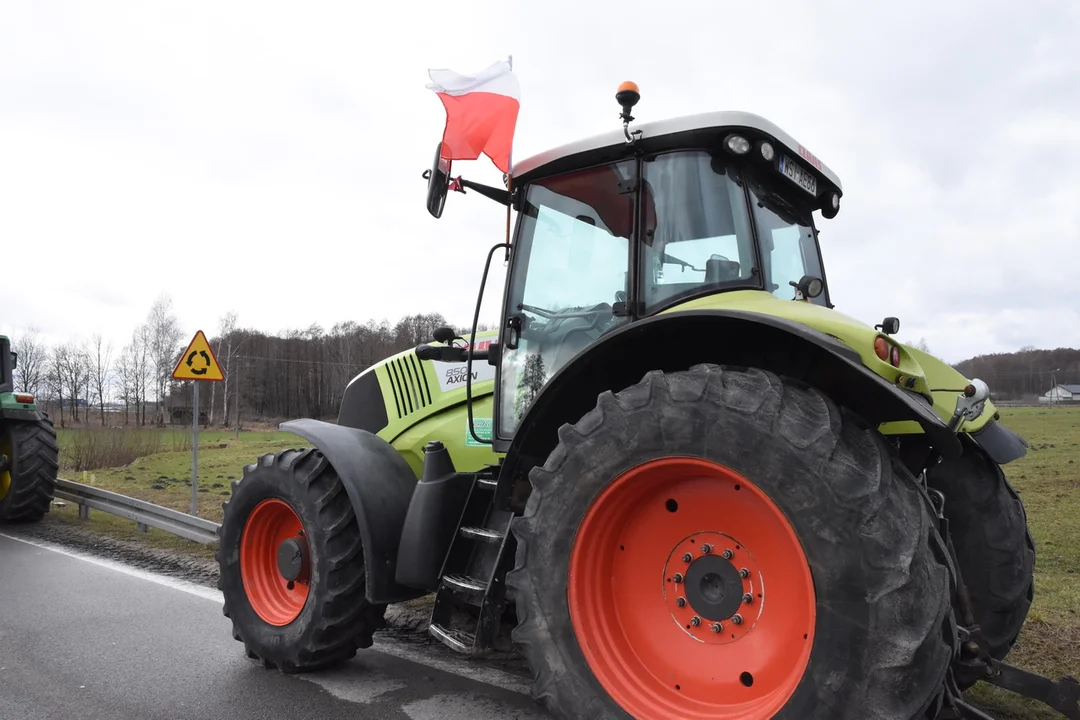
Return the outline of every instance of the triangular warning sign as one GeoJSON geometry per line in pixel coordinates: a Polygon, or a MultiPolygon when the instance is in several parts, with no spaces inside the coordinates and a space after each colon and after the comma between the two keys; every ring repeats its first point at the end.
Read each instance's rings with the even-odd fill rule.
{"type": "Polygon", "coordinates": [[[220,366],[203,332],[199,329],[173,369],[172,377],[177,380],[191,380],[222,381],[224,377],[220,366]]]}

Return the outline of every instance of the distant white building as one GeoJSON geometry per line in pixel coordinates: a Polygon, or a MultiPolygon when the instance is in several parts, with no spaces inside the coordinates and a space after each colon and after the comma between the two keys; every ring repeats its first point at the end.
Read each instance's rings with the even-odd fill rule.
{"type": "Polygon", "coordinates": [[[1039,403],[1063,403],[1076,402],[1080,403],[1080,384],[1058,384],[1039,398],[1039,403]]]}

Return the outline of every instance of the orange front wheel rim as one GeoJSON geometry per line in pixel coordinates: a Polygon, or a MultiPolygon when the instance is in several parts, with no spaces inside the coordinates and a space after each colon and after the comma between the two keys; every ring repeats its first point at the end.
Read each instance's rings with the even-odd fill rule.
{"type": "Polygon", "coordinates": [[[762,720],[772,717],[795,693],[809,662],[815,627],[815,591],[805,553],[786,515],[760,488],[730,468],[698,458],[676,457],[648,461],[620,475],[594,501],[580,525],[570,557],[568,601],[572,625],[590,669],[610,696],[627,712],[637,718],[679,717],[688,720],[762,720]]]}
{"type": "Polygon", "coordinates": [[[240,545],[240,571],[247,598],[253,610],[267,623],[276,626],[287,625],[297,618],[305,605],[309,593],[310,561],[307,539],[301,519],[287,503],[277,499],[269,499],[261,502],[253,509],[244,527],[240,545]]]}

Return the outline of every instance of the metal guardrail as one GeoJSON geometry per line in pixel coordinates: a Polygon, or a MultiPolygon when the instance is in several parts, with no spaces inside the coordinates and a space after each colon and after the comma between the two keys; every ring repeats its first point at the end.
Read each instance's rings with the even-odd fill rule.
{"type": "Polygon", "coordinates": [[[89,517],[89,509],[99,510],[135,521],[140,530],[146,531],[147,527],[153,527],[190,540],[203,543],[213,543],[218,541],[218,523],[99,488],[61,478],[57,480],[57,486],[54,494],[56,498],[66,500],[79,505],[79,516],[83,518],[89,517]]]}

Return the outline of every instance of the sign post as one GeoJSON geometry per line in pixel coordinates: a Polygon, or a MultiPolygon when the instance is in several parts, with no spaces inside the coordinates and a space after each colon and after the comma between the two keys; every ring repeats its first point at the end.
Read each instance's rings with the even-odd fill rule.
{"type": "Polygon", "coordinates": [[[192,458],[192,490],[190,515],[198,516],[198,441],[199,419],[199,388],[202,381],[222,381],[224,377],[220,366],[203,332],[199,329],[182,355],[172,373],[173,379],[192,381],[193,387],[193,412],[192,431],[193,435],[192,458]]]}

